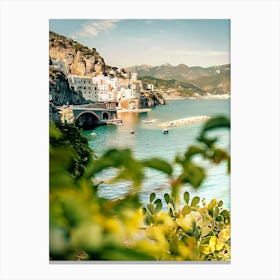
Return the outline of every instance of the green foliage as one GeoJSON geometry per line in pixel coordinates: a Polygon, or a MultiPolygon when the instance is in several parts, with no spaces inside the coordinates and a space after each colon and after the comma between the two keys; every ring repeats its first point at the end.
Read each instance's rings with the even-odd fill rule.
{"type": "Polygon", "coordinates": [[[193,198],[191,204],[192,207],[196,206],[200,201],[200,198],[197,196],[193,198]]]}
{"type": "Polygon", "coordinates": [[[184,195],[184,200],[187,205],[189,202],[190,195],[189,192],[185,192],[184,195]]]}
{"type": "Polygon", "coordinates": [[[156,196],[156,194],[155,193],[151,193],[150,196],[150,202],[152,203],[154,200],[156,196]]]}
{"type": "MultiPolygon", "coordinates": [[[[83,175],[84,172],[87,165],[92,162],[94,155],[93,151],[88,146],[87,138],[83,137],[80,132],[79,128],[78,128],[72,124],[60,123],[55,124],[50,124],[50,145],[51,149],[50,156],[54,153],[59,153],[64,159],[63,164],[68,164],[70,173],[77,178],[83,175]],[[70,158],[67,159],[67,154],[71,152],[70,158]],[[65,149],[65,155],[64,155],[63,149],[65,149]]],[[[55,159],[51,157],[51,168],[58,165],[54,163],[52,166],[52,160],[55,159]]]]}
{"type": "Polygon", "coordinates": [[[155,158],[150,158],[152,159],[144,160],[141,163],[146,167],[148,167],[162,172],[168,175],[171,175],[173,171],[173,169],[171,165],[167,162],[161,159],[155,158]]]}
{"type": "MultiPolygon", "coordinates": [[[[161,211],[145,212],[143,221],[146,226],[147,237],[154,241],[159,248],[157,254],[159,260],[218,260],[223,261],[230,260],[230,212],[220,206],[218,202],[214,199],[208,204],[203,200],[203,206],[199,206],[200,198],[196,196],[192,200],[191,207],[187,203],[178,208],[171,207],[167,202],[167,211],[161,211]],[[226,215],[227,220],[224,219],[226,215]]],[[[184,195],[184,199],[189,199],[187,191],[184,195]]],[[[154,203],[155,206],[162,199],[158,199],[154,203]]],[[[171,197],[165,192],[164,197],[171,197]]],[[[148,207],[154,209],[149,202],[148,207]]]]}
{"type": "MultiPolygon", "coordinates": [[[[136,160],[129,149],[111,149],[104,153],[100,158],[92,160],[92,152],[77,128],[68,124],[54,126],[50,126],[50,254],[51,260],[203,260],[230,260],[230,211],[221,207],[223,203],[214,199],[208,204],[202,200],[203,207],[199,206],[200,197],[193,197],[190,201],[190,194],[186,191],[181,202],[181,187],[186,183],[196,188],[199,187],[206,175],[205,170],[194,162],[195,156],[201,156],[205,159],[215,163],[220,163],[212,152],[217,150],[214,141],[209,147],[206,131],[218,126],[219,122],[212,124],[212,128],[208,125],[202,133],[201,144],[189,147],[183,156],[177,156],[174,162],[182,167],[182,173],[176,176],[173,173],[173,166],[162,159],[136,160]],[[169,178],[171,194],[165,193],[162,199],[157,197],[156,193],[150,193],[149,202],[144,208],[140,201],[140,189],[144,179],[146,168],[152,168],[165,174],[169,178]],[[97,192],[103,183],[112,184],[122,180],[131,182],[131,187],[122,198],[112,200],[101,197],[97,192]],[[117,175],[105,181],[98,181],[98,174],[103,171],[114,168],[117,175]]],[[[221,160],[229,160],[229,156],[225,151],[221,160]]]]}

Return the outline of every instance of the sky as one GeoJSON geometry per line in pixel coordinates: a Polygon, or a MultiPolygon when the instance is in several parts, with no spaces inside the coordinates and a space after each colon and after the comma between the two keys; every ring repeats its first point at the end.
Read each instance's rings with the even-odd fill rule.
{"type": "Polygon", "coordinates": [[[102,19],[50,19],[49,24],[50,30],[70,38],[90,48],[95,48],[104,59],[106,64],[113,66],[126,68],[130,66],[146,64],[152,66],[156,66],[168,63],[174,66],[181,64],[185,64],[189,66],[197,66],[208,67],[230,63],[230,20],[226,19],[102,19]]]}

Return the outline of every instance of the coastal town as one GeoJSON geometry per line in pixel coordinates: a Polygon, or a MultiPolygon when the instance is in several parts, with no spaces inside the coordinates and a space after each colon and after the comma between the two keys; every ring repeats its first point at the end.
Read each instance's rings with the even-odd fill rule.
{"type": "Polygon", "coordinates": [[[122,69],[117,69],[118,77],[109,72],[109,75],[104,74],[93,76],[81,76],[69,74],[63,61],[55,60],[50,60],[50,67],[64,74],[67,79],[68,85],[72,92],[78,94],[81,98],[74,106],[68,102],[65,104],[59,104],[56,95],[49,93],[50,109],[50,119],[59,119],[64,122],[73,123],[79,119],[77,124],[83,128],[112,123],[118,123],[122,121],[117,117],[117,113],[121,111],[143,112],[149,110],[148,108],[158,105],[164,105],[165,101],[160,92],[156,90],[153,84],[146,84],[137,79],[137,73],[126,72],[122,69]],[[59,112],[60,116],[53,116],[55,112],[59,112]],[[75,112],[79,111],[79,115],[75,116],[75,112]]]}
{"type": "MultiPolygon", "coordinates": [[[[54,104],[57,104],[56,96],[52,96],[51,91],[49,96],[50,104],[50,118],[54,120],[58,119],[63,122],[74,123],[84,129],[91,129],[96,126],[108,124],[113,124],[122,125],[122,120],[118,117],[118,113],[123,112],[135,112],[139,113],[148,111],[150,107],[165,104],[165,99],[160,91],[156,89],[155,85],[151,83],[144,83],[137,78],[137,73],[133,72],[127,72],[123,69],[116,68],[114,71],[112,70],[107,74],[101,74],[94,76],[82,76],[70,74],[65,65],[64,61],[52,59],[50,61],[51,67],[59,71],[65,75],[69,88],[80,96],[82,100],[75,105],[71,104],[61,104],[55,108],[54,104]]],[[[205,116],[199,116],[195,119],[191,118],[187,118],[183,120],[174,120],[167,124],[165,123],[159,125],[159,127],[174,126],[185,124],[192,124],[193,122],[202,121],[210,117],[205,116]]],[[[226,99],[230,97],[227,95],[215,95],[206,93],[203,97],[199,94],[195,94],[188,99],[200,99],[198,98],[211,99],[213,98],[226,99]]]]}
{"type": "MultiPolygon", "coordinates": [[[[81,95],[85,101],[84,103],[100,103],[115,102],[117,107],[120,109],[139,109],[155,105],[158,103],[152,100],[148,101],[149,94],[154,94],[161,98],[161,95],[155,88],[153,84],[143,84],[142,81],[137,79],[137,73],[127,73],[122,69],[117,69],[117,71],[121,77],[114,77],[113,72],[108,75],[101,74],[94,77],[88,76],[81,76],[69,74],[63,61],[51,60],[52,66],[62,72],[67,77],[70,88],[81,95]],[[144,101],[145,97],[147,98],[146,103],[144,101]]],[[[162,97],[159,103],[164,104],[164,100],[162,97]]],[[[53,98],[50,94],[50,101],[53,98]]]]}

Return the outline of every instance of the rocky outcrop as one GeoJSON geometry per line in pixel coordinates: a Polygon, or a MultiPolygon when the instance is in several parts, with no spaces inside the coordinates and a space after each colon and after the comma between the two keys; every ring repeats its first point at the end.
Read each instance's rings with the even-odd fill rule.
{"type": "Polygon", "coordinates": [[[81,104],[85,101],[81,94],[78,93],[71,89],[70,88],[67,79],[67,77],[59,70],[50,65],[49,68],[49,89],[50,101],[51,101],[53,105],[58,106],[69,104],[74,104],[72,105],[81,104]]]}
{"type": "Polygon", "coordinates": [[[142,92],[142,98],[143,96],[146,100],[146,107],[151,107],[159,105],[165,105],[165,99],[160,93],[156,92],[144,92],[146,91],[142,92]]]}
{"type": "Polygon", "coordinates": [[[50,60],[58,61],[64,64],[65,72],[66,75],[72,74],[73,75],[84,76],[88,76],[92,77],[103,74],[113,77],[126,78],[126,73],[124,69],[121,70],[116,67],[113,67],[105,64],[105,62],[101,55],[97,52],[95,48],[89,48],[71,39],[51,31],[49,33],[49,54],[50,60]]]}
{"type": "Polygon", "coordinates": [[[90,49],[84,46],[79,43],[51,31],[49,33],[49,53],[50,59],[62,62],[64,63],[65,69],[67,74],[70,74],[82,76],[94,76],[102,74],[105,74],[105,64],[104,60],[100,55],[94,48],[90,49]]]}
{"type": "Polygon", "coordinates": [[[61,122],[63,123],[67,122],[65,123],[73,124],[75,121],[75,119],[72,106],[64,106],[59,109],[60,119],[61,122]]]}

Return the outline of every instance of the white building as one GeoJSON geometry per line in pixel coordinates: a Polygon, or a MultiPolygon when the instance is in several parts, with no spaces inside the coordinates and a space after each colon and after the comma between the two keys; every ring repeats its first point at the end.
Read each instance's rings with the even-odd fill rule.
{"type": "Polygon", "coordinates": [[[152,93],[154,90],[154,84],[149,84],[147,85],[147,89],[149,89],[152,93]]]}
{"type": "Polygon", "coordinates": [[[81,93],[83,97],[87,100],[89,100],[95,102],[99,101],[98,98],[98,84],[93,82],[93,79],[90,77],[85,77],[73,75],[69,75],[68,78],[69,86],[75,90],[77,92],[81,93]]]}
{"type": "Polygon", "coordinates": [[[133,72],[132,79],[124,79],[112,78],[108,76],[100,75],[93,77],[84,77],[73,75],[69,75],[68,78],[69,85],[77,92],[80,92],[86,100],[89,100],[95,102],[113,102],[118,100],[135,98],[139,98],[142,86],[141,81],[137,81],[137,74],[133,72]]]}

